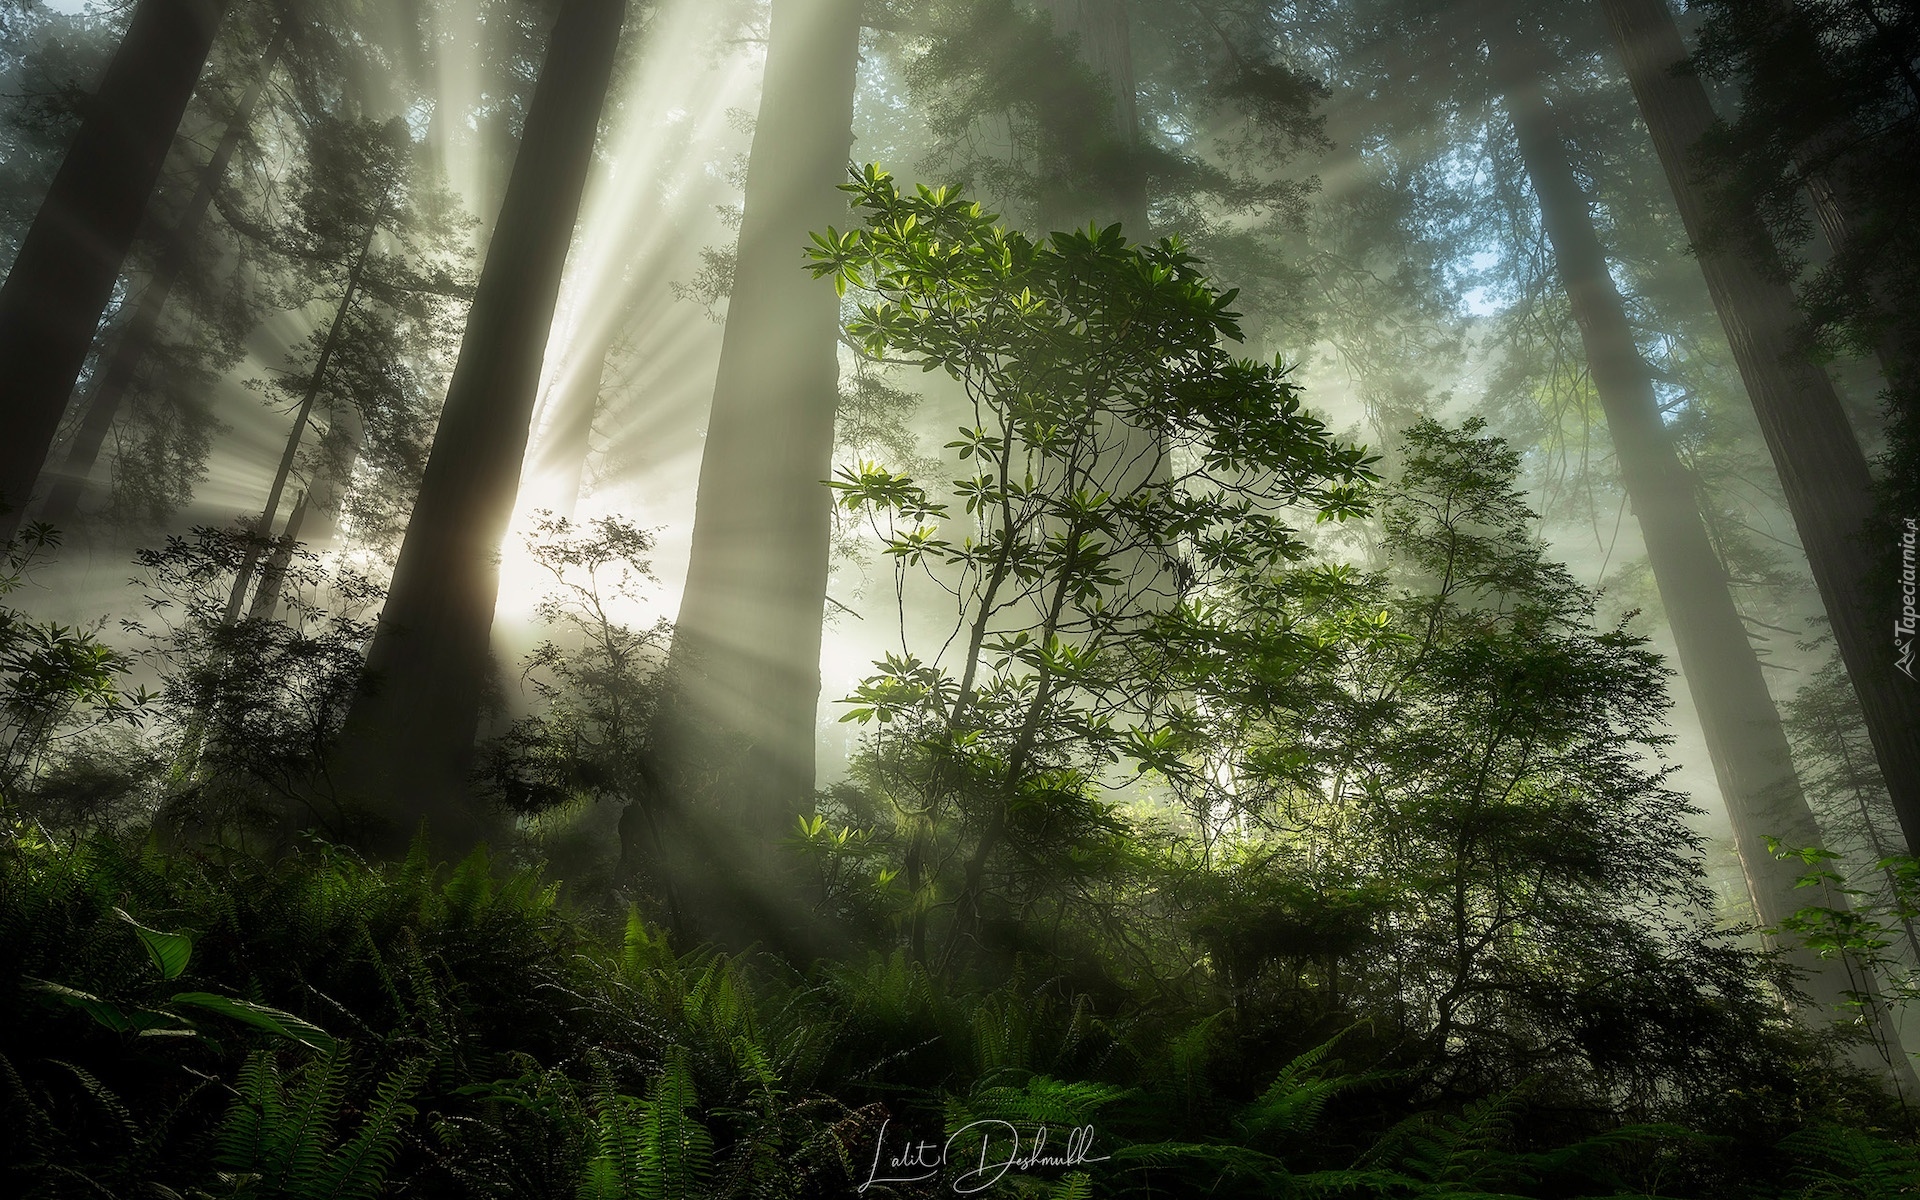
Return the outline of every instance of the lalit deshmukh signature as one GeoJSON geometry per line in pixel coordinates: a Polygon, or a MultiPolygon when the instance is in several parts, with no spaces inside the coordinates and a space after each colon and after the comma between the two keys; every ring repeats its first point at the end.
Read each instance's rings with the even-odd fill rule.
{"type": "Polygon", "coordinates": [[[942,1141],[908,1141],[893,1147],[888,1146],[888,1121],[883,1121],[876,1143],[868,1179],[857,1190],[862,1194],[879,1184],[924,1182],[952,1170],[951,1187],[956,1194],[967,1195],[987,1190],[1011,1173],[1048,1169],[1064,1169],[1108,1160],[1108,1156],[1091,1155],[1094,1127],[1082,1126],[1066,1131],[1064,1148],[1049,1150],[1050,1129],[1041,1124],[1026,1141],[1014,1124],[999,1120],[975,1121],[959,1128],[942,1141]],[[971,1142],[978,1140],[977,1155],[971,1142]]]}

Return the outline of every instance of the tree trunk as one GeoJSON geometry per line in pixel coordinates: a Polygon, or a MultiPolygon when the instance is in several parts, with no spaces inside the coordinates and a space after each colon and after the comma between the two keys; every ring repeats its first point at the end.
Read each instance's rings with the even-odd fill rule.
{"type": "Polygon", "coordinates": [[[1692,168],[1690,154],[1716,120],[1698,77],[1673,72],[1688,56],[1665,0],[1602,0],[1606,16],[1759,420],[1845,665],[1862,707],[1879,762],[1909,846],[1920,846],[1920,687],[1897,675],[1891,629],[1901,614],[1893,589],[1876,587],[1873,550],[1865,543],[1874,511],[1872,483],[1865,458],[1827,374],[1798,351],[1803,330],[1788,285],[1768,275],[1739,252],[1740,245],[1765,243],[1753,211],[1734,213],[1745,237],[1708,242],[1709,201],[1692,168]]]}
{"type": "MultiPolygon", "coordinates": [[[[1524,34],[1501,23],[1488,31],[1493,70],[1515,130],[1524,167],[1537,197],[1560,279],[1569,299],[1616,452],[1623,484],[1639,524],[1688,688],[1695,703],[1757,915],[1763,925],[1773,926],[1816,897],[1795,890],[1800,869],[1773,856],[1764,842],[1769,835],[1795,847],[1817,844],[1821,837],[1801,790],[1782,723],[1729,590],[1728,580],[1700,516],[1694,492],[1661,417],[1649,370],[1639,351],[1553,113],[1546,103],[1524,34]]],[[[1800,946],[1787,946],[1787,959],[1805,975],[1807,991],[1824,1010],[1843,1004],[1848,985],[1841,972],[1800,946]]]]}
{"type": "Polygon", "coordinates": [[[183,113],[208,55],[227,0],[141,0],[75,138],[0,290],[0,417],[0,500],[18,512],[29,500],[183,113]]]}
{"type": "Polygon", "coordinates": [[[316,554],[329,548],[337,531],[337,521],[364,438],[363,421],[359,410],[347,401],[335,405],[321,449],[321,457],[307,486],[302,492],[267,564],[262,570],[248,616],[259,619],[272,619],[281,599],[280,592],[295,549],[303,543],[316,554]]]}
{"type": "Polygon", "coordinates": [[[288,41],[284,26],[277,30],[262,56],[256,76],[240,98],[184,209],[180,214],[133,313],[115,345],[86,404],[80,426],[68,446],[57,476],[52,481],[40,518],[59,526],[67,523],[74,513],[110,428],[159,331],[159,322],[172,290],[189,265],[197,247],[201,226],[240,142],[251,127],[252,113],[288,41]]]}
{"type": "MultiPolygon", "coordinates": [[[[382,197],[370,219],[343,286],[343,293],[316,358],[314,370],[304,391],[255,531],[260,539],[269,536],[314,408],[359,293],[361,280],[371,255],[373,242],[386,215],[391,192],[382,197]]],[[[258,564],[258,541],[243,555],[222,621],[228,625],[237,620],[258,564]]]]}
{"type": "MultiPolygon", "coordinates": [[[[1112,93],[1111,114],[1116,140],[1128,151],[1136,147],[1138,139],[1138,116],[1136,86],[1131,53],[1130,24],[1124,0],[1045,0],[1044,7],[1050,16],[1056,34],[1075,41],[1078,56],[1087,67],[1107,81],[1112,93]]],[[[1137,241],[1146,239],[1148,222],[1145,181],[1137,170],[1127,169],[1118,181],[1107,211],[1094,215],[1103,224],[1119,221],[1130,237],[1137,241]]]]}
{"type": "Polygon", "coordinates": [[[626,0],[565,0],[558,14],[473,303],[436,435],[369,657],[369,683],[352,706],[341,739],[333,779],[342,799],[368,820],[360,835],[376,850],[394,852],[425,822],[438,850],[457,854],[477,843],[484,827],[466,792],[480,702],[490,668],[489,640],[498,594],[498,557],[517,492],[545,349],[625,14],[626,0]]]}
{"type": "MultiPolygon", "coordinates": [[[[731,831],[725,858],[736,879],[765,878],[792,814],[812,804],[822,631],[829,564],[830,478],[838,388],[838,306],[833,287],[804,270],[810,232],[849,223],[848,205],[835,186],[846,179],[862,6],[858,0],[773,0],[762,100],[750,155],[739,248],[698,489],[688,574],[674,635],[671,669],[680,696],[657,735],[676,808],[698,801],[715,829],[731,831]]],[[[693,887],[712,886],[718,852],[690,825],[680,833],[697,839],[686,853],[693,887]]]]}

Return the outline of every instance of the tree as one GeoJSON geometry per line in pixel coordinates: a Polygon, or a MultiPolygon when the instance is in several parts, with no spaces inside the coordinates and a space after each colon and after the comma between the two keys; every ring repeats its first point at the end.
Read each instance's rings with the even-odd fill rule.
{"type": "MultiPolygon", "coordinates": [[[[619,846],[609,847],[601,838],[594,857],[603,861],[612,848],[620,854],[612,876],[626,884],[645,876],[654,885],[666,881],[659,860],[664,848],[657,823],[659,782],[649,741],[660,696],[659,680],[672,628],[664,619],[642,629],[625,623],[621,609],[640,599],[642,585],[654,582],[650,566],[654,536],[622,518],[609,516],[578,523],[546,511],[537,514],[525,539],[530,557],[552,580],[536,611],[548,634],[527,658],[520,677],[535,695],[539,707],[487,747],[486,777],[506,807],[528,815],[563,809],[581,799],[618,806],[619,846]]],[[[596,820],[587,828],[604,831],[609,823],[596,820]]]]}
{"type": "Polygon", "coordinates": [[[471,845],[482,836],[484,821],[471,802],[468,784],[480,699],[490,668],[489,639],[498,592],[498,552],[514,505],[545,348],[625,14],[625,0],[565,0],[555,21],[511,175],[469,314],[457,364],[369,657],[370,683],[357,698],[343,729],[333,782],[368,822],[361,834],[370,846],[397,851],[424,821],[437,844],[450,849],[471,845]]]}
{"type": "Polygon", "coordinates": [[[941,649],[922,656],[906,644],[849,698],[849,719],[875,724],[876,772],[907,836],[903,861],[911,903],[909,944],[924,954],[927,912],[952,907],[943,963],[980,946],[1007,911],[1069,893],[1115,819],[1098,794],[1103,773],[1123,757],[1166,767],[1194,731],[1167,663],[1204,615],[1208,590],[1224,579],[1279,571],[1304,553],[1287,510],[1333,519],[1361,513],[1370,460],[1363,449],[1337,442],[1306,412],[1280,366],[1233,359],[1218,343],[1239,337],[1232,295],[1213,288],[1175,240],[1136,249],[1111,228],[1031,241],[946,189],[906,195],[872,165],[854,183],[866,228],[816,236],[815,272],[874,292],[847,331],[865,354],[944,371],[964,388],[976,422],[948,446],[960,463],[951,506],[911,476],[869,461],[835,473],[841,506],[869,516],[905,590],[906,573],[924,571],[955,599],[955,622],[941,649]],[[1149,575],[1117,568],[1149,555],[1161,569],[1149,575]]]}
{"type": "Polygon", "coordinates": [[[3,412],[5,450],[0,450],[0,500],[18,511],[32,492],[164,160],[227,5],[226,0],[141,0],[77,135],[0,290],[0,377],[9,380],[3,412]]]}
{"type": "MultiPolygon", "coordinates": [[[[1704,0],[1695,66],[1704,74],[1739,84],[1740,112],[1698,147],[1717,194],[1736,216],[1714,236],[1737,244],[1752,237],[1757,228],[1740,210],[1756,209],[1772,244],[1743,247],[1750,253],[1797,252],[1817,260],[1800,289],[1801,306],[1820,348],[1877,358],[1884,385],[1886,447],[1881,454],[1883,517],[1898,518],[1920,511],[1920,312],[1920,274],[1910,268],[1920,250],[1920,225],[1912,211],[1920,128],[1913,49],[1920,30],[1912,6],[1848,0],[1704,0]],[[1817,228],[1826,245],[1809,244],[1817,228]]],[[[1889,587],[1898,567],[1889,554],[1880,574],[1889,587]]]]}
{"type": "MultiPolygon", "coordinates": [[[[276,379],[270,391],[292,406],[294,419],[254,532],[269,538],[302,452],[312,462],[300,503],[340,501],[357,462],[373,467],[378,489],[405,494],[416,487],[430,403],[427,393],[434,348],[449,307],[471,288],[463,273],[450,267],[460,223],[449,218],[453,204],[432,176],[422,150],[398,117],[384,123],[322,118],[307,131],[307,165],[296,178],[292,225],[299,231],[281,246],[302,268],[288,307],[304,307],[316,291],[336,293],[332,315],[293,353],[293,369],[276,379]],[[317,448],[306,446],[308,430],[324,415],[326,428],[317,448]]],[[[260,552],[249,550],[236,575],[227,612],[232,621],[247,603],[260,552]]],[[[384,531],[370,527],[366,541],[384,531]]]]}
{"type": "MultiPolygon", "coordinates": [[[[1621,477],[1640,526],[1662,602],[1674,634],[1682,670],[1696,704],[1759,920],[1774,928],[1797,908],[1798,870],[1774,858],[1764,841],[1769,835],[1791,845],[1818,843],[1820,834],[1799,787],[1780,717],[1731,597],[1725,573],[1704,528],[1690,482],[1679,462],[1590,213],[1543,89],[1529,34],[1508,12],[1485,27],[1488,51],[1559,275],[1579,327],[1589,369],[1620,464],[1621,477]]],[[[1805,950],[1789,947],[1788,958],[1806,975],[1817,1004],[1829,1014],[1844,1002],[1847,981],[1805,950]]]]}
{"type": "Polygon", "coordinates": [[[134,311],[118,335],[86,399],[81,422],[69,442],[39,516],[57,526],[67,524],[77,509],[79,498],[128,391],[160,331],[161,318],[176,283],[188,269],[190,257],[198,250],[199,233],[236,151],[250,130],[252,115],[286,47],[289,34],[277,27],[258,59],[257,71],[235,104],[219,140],[200,173],[193,192],[174,222],[134,311]]]}
{"type": "MultiPolygon", "coordinates": [[[[1107,83],[1111,97],[1110,122],[1122,160],[1138,157],[1139,124],[1129,16],[1124,0],[1046,0],[1055,33],[1073,42],[1080,60],[1107,83]]],[[[1110,211],[1095,219],[1103,224],[1116,219],[1133,238],[1146,238],[1148,229],[1147,195],[1144,176],[1135,162],[1123,162],[1114,173],[1110,211]]]]}
{"type": "Polygon", "coordinates": [[[1246,577],[1220,595],[1216,637],[1183,666],[1202,724],[1192,752],[1202,769],[1171,777],[1188,805],[1215,825],[1206,872],[1174,885],[1173,909],[1227,980],[1253,1003],[1281,1004],[1304,988],[1316,994],[1302,1018],[1344,1005],[1382,1014],[1416,1075],[1443,1089],[1500,1090],[1526,1077],[1644,1097],[1668,1072],[1689,1076],[1710,1059],[1691,1038],[1741,1038],[1706,1015],[1746,990],[1740,957],[1715,928],[1687,803],[1656,758],[1668,742],[1665,664],[1624,622],[1596,627],[1595,599],[1531,532],[1538,519],[1515,487],[1522,456],[1474,420],[1455,430],[1423,418],[1405,430],[1378,502],[1381,555],[1378,570],[1246,577]]]}
{"type": "Polygon", "coordinates": [[[1754,264],[1744,256],[1770,241],[1753,210],[1723,203],[1717,214],[1694,166],[1693,151],[1716,123],[1712,107],[1698,77],[1682,73],[1687,53],[1664,0],[1604,0],[1607,19],[1756,411],[1837,642],[1861,702],[1876,753],[1910,844],[1920,837],[1920,693],[1897,677],[1886,634],[1890,616],[1899,617],[1895,592],[1882,586],[1874,561],[1880,553],[1865,540],[1874,529],[1872,484],[1864,456],[1827,373],[1806,357],[1801,319],[1777,265],[1754,264]],[[1716,222],[1731,239],[1710,240],[1716,222]]]}
{"type": "MultiPolygon", "coordinates": [[[[715,815],[689,816],[682,833],[694,840],[679,852],[691,887],[720,886],[714,870],[724,857],[744,879],[764,869],[766,853],[812,794],[821,637],[829,564],[830,499],[821,483],[831,460],[838,377],[835,296],[803,270],[808,234],[837,220],[843,202],[834,188],[847,167],[861,15],[859,0],[774,0],[761,105],[750,154],[738,256],[700,474],[687,579],[675,627],[670,670],[677,700],[659,739],[668,785],[679,806],[713,805],[728,848],[698,830],[715,815]]],[[[713,911],[751,901],[744,895],[698,907],[713,911]]]]}

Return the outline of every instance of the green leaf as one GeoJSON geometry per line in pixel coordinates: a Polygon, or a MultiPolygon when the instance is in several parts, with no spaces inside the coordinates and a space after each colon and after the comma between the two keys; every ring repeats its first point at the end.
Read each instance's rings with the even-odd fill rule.
{"type": "Polygon", "coordinates": [[[135,1026],[118,1006],[82,991],[46,981],[32,981],[33,988],[41,993],[85,1012],[101,1025],[116,1032],[127,1032],[135,1026]]]}
{"type": "Polygon", "coordinates": [[[114,912],[122,920],[132,926],[164,980],[174,980],[183,973],[190,959],[193,945],[192,938],[187,934],[162,932],[142,925],[122,909],[114,908],[114,912]]]}
{"type": "Polygon", "coordinates": [[[335,1039],[318,1027],[282,1010],[230,997],[201,992],[189,992],[173,995],[168,1003],[204,1009],[253,1027],[306,1045],[324,1053],[331,1053],[336,1047],[335,1039]]]}

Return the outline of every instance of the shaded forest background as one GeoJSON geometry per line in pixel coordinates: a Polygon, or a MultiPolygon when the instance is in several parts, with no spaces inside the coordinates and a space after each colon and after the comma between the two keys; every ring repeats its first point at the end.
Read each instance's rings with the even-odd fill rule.
{"type": "Polygon", "coordinates": [[[9,1186],[31,1196],[842,1195],[1895,1196],[1920,1188],[1912,1002],[1920,990],[1920,685],[1914,684],[1920,317],[1912,164],[1920,120],[1920,11],[1888,0],[1165,0],[139,0],[0,6],[0,763],[0,1075],[9,1186]]]}

